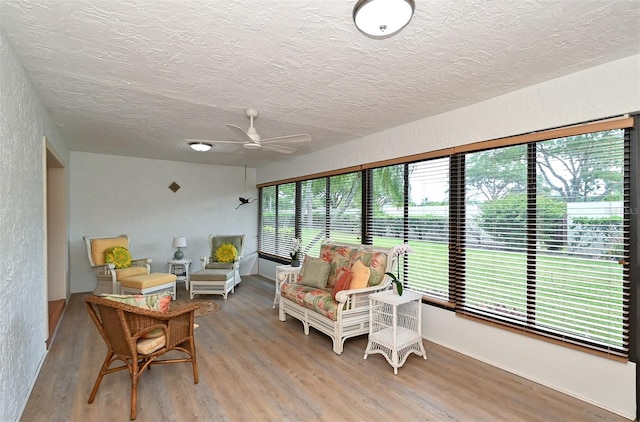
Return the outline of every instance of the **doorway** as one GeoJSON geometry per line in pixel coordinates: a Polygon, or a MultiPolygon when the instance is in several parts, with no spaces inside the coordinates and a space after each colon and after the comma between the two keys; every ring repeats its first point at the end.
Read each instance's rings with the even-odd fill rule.
{"type": "Polygon", "coordinates": [[[46,208],[45,213],[46,217],[46,285],[48,305],[48,335],[46,343],[49,348],[57,326],[62,316],[67,302],[69,289],[68,274],[67,230],[66,207],[66,169],[46,142],[45,137],[46,153],[46,174],[45,178],[46,192],[46,208]]]}

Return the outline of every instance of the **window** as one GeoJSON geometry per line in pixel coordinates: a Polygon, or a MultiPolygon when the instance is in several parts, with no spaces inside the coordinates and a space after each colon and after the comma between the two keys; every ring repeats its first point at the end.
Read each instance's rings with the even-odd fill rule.
{"type": "Polygon", "coordinates": [[[449,156],[415,163],[408,165],[408,183],[409,181],[407,220],[409,244],[413,251],[406,258],[405,269],[408,273],[407,288],[420,292],[429,297],[449,302],[449,263],[449,156]]]}
{"type": "Polygon", "coordinates": [[[309,254],[314,257],[318,257],[321,243],[326,237],[326,206],[327,178],[318,178],[300,182],[301,194],[300,218],[301,232],[301,246],[303,254],[309,254]]]}
{"type": "Polygon", "coordinates": [[[357,172],[347,168],[344,173],[260,187],[260,255],[287,260],[294,232],[301,236],[303,253],[319,256],[319,245],[325,237],[344,242],[390,247],[407,242],[414,251],[399,261],[397,271],[406,288],[423,294],[424,300],[456,311],[460,315],[476,318],[620,358],[629,356],[630,278],[630,229],[633,209],[629,192],[637,181],[631,179],[630,148],[633,119],[627,118],[516,136],[362,166],[357,172]]]}
{"type": "Polygon", "coordinates": [[[260,213],[259,217],[260,221],[259,229],[260,251],[264,253],[276,256],[289,256],[292,240],[295,236],[295,183],[289,183],[280,185],[262,188],[260,192],[260,213]]]}
{"type": "Polygon", "coordinates": [[[356,244],[361,243],[362,221],[362,195],[361,172],[353,172],[344,174],[332,176],[328,178],[328,188],[326,230],[328,237],[335,241],[356,244]]]}
{"type": "Polygon", "coordinates": [[[269,186],[260,189],[259,200],[259,229],[260,250],[265,253],[276,255],[276,238],[275,234],[276,220],[276,192],[277,186],[269,186]]]}
{"type": "Polygon", "coordinates": [[[399,276],[407,288],[444,301],[449,301],[448,259],[449,231],[449,157],[389,166],[371,169],[371,188],[368,197],[370,202],[369,209],[370,217],[367,225],[371,243],[377,246],[391,247],[400,243],[408,243],[414,252],[399,260],[399,276]]]}
{"type": "Polygon", "coordinates": [[[611,354],[625,356],[628,352],[629,289],[628,270],[628,227],[625,223],[624,209],[628,209],[629,187],[624,181],[627,144],[624,130],[615,129],[475,152],[465,154],[464,173],[465,204],[463,221],[465,249],[462,255],[464,275],[456,281],[456,307],[459,312],[498,322],[565,342],[582,345],[611,354]]]}

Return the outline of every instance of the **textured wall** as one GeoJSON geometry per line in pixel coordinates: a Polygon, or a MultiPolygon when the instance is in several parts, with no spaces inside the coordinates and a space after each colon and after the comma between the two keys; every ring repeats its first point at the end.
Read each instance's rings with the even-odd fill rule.
{"type": "MultiPolygon", "coordinates": [[[[640,56],[636,55],[507,94],[481,103],[370,135],[350,143],[334,147],[287,162],[286,166],[274,164],[258,168],[258,182],[264,182],[292,177],[459,145],[623,114],[640,110],[640,56]]],[[[631,419],[635,418],[635,364],[617,362],[455,317],[455,313],[424,305],[423,310],[423,335],[429,340],[613,411],[631,419]]],[[[259,264],[264,275],[273,278],[273,266],[259,264]]]]}
{"type": "Polygon", "coordinates": [[[63,157],[69,157],[66,148],[59,138],[37,94],[2,32],[0,31],[0,138],[2,149],[0,160],[0,253],[3,262],[0,282],[0,365],[0,421],[18,420],[37,375],[41,362],[46,354],[45,343],[48,334],[47,329],[46,287],[44,257],[45,228],[44,223],[43,164],[43,136],[53,139],[63,157]]]}
{"type": "Polygon", "coordinates": [[[285,163],[274,163],[259,167],[257,177],[259,183],[341,168],[460,145],[599,119],[640,110],[640,54],[529,87],[463,108],[413,122],[361,138],[355,141],[332,147],[297,158],[290,159],[285,163]]]}
{"type": "Polygon", "coordinates": [[[111,236],[125,233],[130,236],[132,256],[139,258],[146,257],[152,258],[152,272],[164,272],[168,270],[167,260],[173,256],[172,240],[173,236],[186,236],[188,245],[183,251],[186,258],[192,259],[192,270],[200,269],[199,257],[209,253],[207,236],[211,233],[229,234],[234,233],[247,233],[245,253],[241,266],[241,274],[256,274],[257,224],[257,201],[234,209],[239,203],[238,196],[256,198],[255,181],[255,169],[247,168],[245,177],[245,167],[218,166],[75,152],[71,154],[71,177],[70,194],[71,198],[70,261],[71,293],[93,291],[97,279],[90,268],[83,236],[111,236]],[[175,180],[181,187],[175,194],[168,187],[175,180]]]}

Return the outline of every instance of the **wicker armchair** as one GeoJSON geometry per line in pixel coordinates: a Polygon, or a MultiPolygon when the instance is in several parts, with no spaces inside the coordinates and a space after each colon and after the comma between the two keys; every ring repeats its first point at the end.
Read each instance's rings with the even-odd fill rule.
{"type": "Polygon", "coordinates": [[[164,364],[186,362],[191,362],[194,376],[194,383],[198,384],[198,377],[194,333],[194,311],[200,307],[196,304],[190,304],[178,310],[165,313],[143,309],[97,296],[90,295],[84,298],[87,310],[108,348],[106,356],[87,402],[92,403],[104,376],[122,370],[130,371],[131,391],[130,420],[136,419],[137,391],[138,381],[143,372],[153,364],[164,364]],[[188,357],[168,359],[157,359],[166,353],[174,350],[182,352],[188,357]],[[161,331],[160,337],[144,338],[148,333],[161,331]],[[125,364],[113,368],[109,367],[118,360],[125,364]]]}

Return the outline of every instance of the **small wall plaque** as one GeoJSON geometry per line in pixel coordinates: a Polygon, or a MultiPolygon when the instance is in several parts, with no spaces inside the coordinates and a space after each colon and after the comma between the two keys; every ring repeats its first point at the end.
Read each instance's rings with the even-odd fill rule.
{"type": "Polygon", "coordinates": [[[174,182],[171,183],[171,185],[169,185],[169,189],[173,191],[174,193],[178,191],[181,187],[181,186],[174,181],[174,182]]]}

